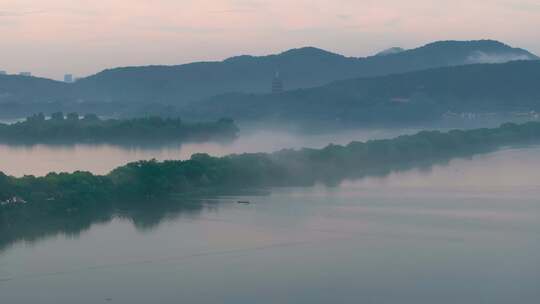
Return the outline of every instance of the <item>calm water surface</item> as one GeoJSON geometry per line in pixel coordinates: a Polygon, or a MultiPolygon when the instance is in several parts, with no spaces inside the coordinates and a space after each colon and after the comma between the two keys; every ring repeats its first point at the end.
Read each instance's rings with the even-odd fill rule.
{"type": "Polygon", "coordinates": [[[199,211],[176,211],[162,217],[159,223],[147,224],[118,219],[94,225],[79,234],[62,234],[31,242],[17,242],[0,253],[0,303],[242,303],[421,303],[540,303],[540,156],[540,148],[505,150],[426,169],[397,172],[386,176],[345,182],[338,187],[328,188],[323,186],[274,190],[270,195],[257,197],[223,197],[214,202],[206,202],[199,211]],[[251,205],[235,204],[237,199],[250,199],[251,205]]]}
{"type": "Polygon", "coordinates": [[[19,146],[0,144],[0,171],[10,175],[21,176],[26,174],[43,175],[53,171],[60,172],[72,172],[78,170],[90,171],[94,173],[105,174],[117,167],[133,161],[148,159],[164,160],[169,159],[188,159],[193,153],[208,153],[214,156],[220,156],[233,153],[256,152],[270,152],[286,148],[299,148],[303,147],[322,148],[330,143],[339,144],[346,144],[353,140],[362,140],[393,137],[398,135],[414,133],[418,130],[410,129],[396,130],[360,130],[320,135],[298,135],[282,131],[258,131],[248,132],[240,135],[239,139],[229,144],[211,143],[188,143],[181,145],[134,147],[126,147],[111,145],[90,145],[86,144],[66,145],[45,145],[19,146]]]}

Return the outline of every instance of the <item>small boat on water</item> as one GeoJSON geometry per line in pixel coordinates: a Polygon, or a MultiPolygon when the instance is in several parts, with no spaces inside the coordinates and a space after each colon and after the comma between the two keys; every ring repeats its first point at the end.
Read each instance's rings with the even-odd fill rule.
{"type": "Polygon", "coordinates": [[[247,204],[245,205],[252,203],[249,201],[237,201],[238,204],[247,204]]]}

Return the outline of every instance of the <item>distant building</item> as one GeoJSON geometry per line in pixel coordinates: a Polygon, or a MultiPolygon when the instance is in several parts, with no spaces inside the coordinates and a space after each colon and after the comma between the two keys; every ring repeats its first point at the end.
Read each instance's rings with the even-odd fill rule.
{"type": "Polygon", "coordinates": [[[53,121],[64,121],[65,118],[63,112],[56,112],[51,114],[51,118],[49,118],[53,121]]]}
{"type": "Polygon", "coordinates": [[[65,74],[64,77],[64,82],[68,83],[72,83],[74,82],[74,78],[72,74],[65,74]]]}
{"type": "Polygon", "coordinates": [[[278,71],[276,73],[272,81],[272,93],[276,94],[278,93],[282,93],[284,89],[283,81],[282,80],[278,71]]]}
{"type": "Polygon", "coordinates": [[[0,206],[15,205],[25,204],[28,202],[23,199],[17,196],[15,196],[13,197],[3,201],[0,201],[0,206]]]}
{"type": "Polygon", "coordinates": [[[83,116],[83,120],[86,121],[98,121],[100,120],[98,116],[95,114],[86,114],[83,116]]]}
{"type": "Polygon", "coordinates": [[[4,70],[0,70],[0,75],[5,75],[8,73],[4,70]]]}
{"type": "Polygon", "coordinates": [[[28,77],[32,76],[32,73],[30,72],[20,72],[19,74],[20,76],[24,76],[28,77]]]}
{"type": "Polygon", "coordinates": [[[45,121],[45,115],[43,113],[40,113],[27,117],[26,121],[32,123],[40,123],[45,121]]]}
{"type": "Polygon", "coordinates": [[[67,120],[72,121],[78,121],[80,118],[78,113],[74,112],[72,113],[68,113],[66,117],[67,120]]]}

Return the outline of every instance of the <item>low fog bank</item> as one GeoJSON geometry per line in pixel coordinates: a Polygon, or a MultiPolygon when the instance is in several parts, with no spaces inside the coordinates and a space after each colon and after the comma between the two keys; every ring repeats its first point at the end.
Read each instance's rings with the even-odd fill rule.
{"type": "Polygon", "coordinates": [[[289,148],[321,148],[331,144],[346,144],[352,141],[363,141],[373,139],[393,138],[400,135],[417,133],[418,129],[375,129],[335,130],[322,133],[310,133],[295,126],[259,126],[245,125],[240,127],[240,133],[237,139],[228,143],[211,142],[162,145],[150,145],[128,146],[106,144],[36,145],[16,145],[0,144],[0,158],[2,162],[0,171],[18,177],[29,174],[43,176],[50,172],[73,172],[78,170],[89,171],[95,174],[106,174],[111,170],[126,163],[141,160],[185,160],[197,153],[206,153],[213,156],[222,156],[230,154],[265,152],[272,152],[289,148]]]}
{"type": "Polygon", "coordinates": [[[488,53],[480,51],[474,52],[465,60],[466,64],[496,64],[505,63],[513,61],[526,60],[536,60],[537,58],[532,55],[523,53],[488,53]]]}
{"type": "Polygon", "coordinates": [[[48,144],[28,145],[17,145],[0,143],[0,159],[2,159],[1,171],[9,175],[17,176],[30,175],[43,176],[50,172],[73,172],[78,170],[87,171],[97,174],[107,174],[110,170],[134,161],[155,159],[160,161],[167,160],[185,160],[197,153],[206,153],[212,156],[220,156],[235,154],[278,151],[284,149],[314,148],[319,149],[332,144],[345,145],[352,141],[365,141],[375,139],[386,139],[408,134],[413,134],[423,130],[433,130],[466,129],[498,126],[507,120],[491,119],[468,119],[456,118],[437,123],[420,125],[411,127],[344,128],[338,125],[320,124],[310,126],[295,124],[273,123],[239,123],[240,133],[237,139],[229,143],[222,143],[216,142],[154,145],[144,144],[133,146],[110,144],[78,144],[52,145],[48,144]]]}

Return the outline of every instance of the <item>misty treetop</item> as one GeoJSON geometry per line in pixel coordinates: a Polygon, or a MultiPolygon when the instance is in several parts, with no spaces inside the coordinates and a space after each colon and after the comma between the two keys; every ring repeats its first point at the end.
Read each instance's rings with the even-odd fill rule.
{"type": "Polygon", "coordinates": [[[227,141],[236,138],[239,129],[231,119],[221,119],[215,122],[185,123],[179,118],[167,118],[153,117],[130,119],[100,119],[96,114],[88,114],[81,116],[77,113],[69,113],[65,115],[61,112],[55,112],[48,119],[41,113],[28,117],[25,121],[12,124],[0,124],[0,141],[14,143],[30,144],[43,143],[76,143],[80,142],[99,143],[147,143],[172,141],[176,142],[191,141],[227,141]]]}

